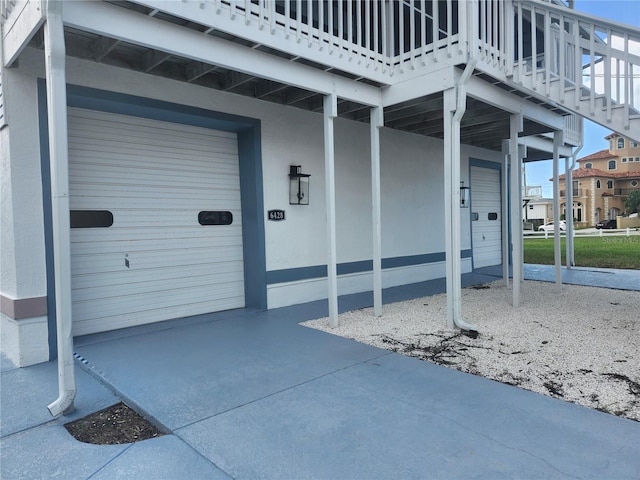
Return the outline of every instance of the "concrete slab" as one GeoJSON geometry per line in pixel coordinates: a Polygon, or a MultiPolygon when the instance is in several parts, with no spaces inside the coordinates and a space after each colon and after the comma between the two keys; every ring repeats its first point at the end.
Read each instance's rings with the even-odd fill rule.
{"type": "Polygon", "coordinates": [[[77,352],[85,358],[98,374],[117,387],[120,397],[172,430],[251,402],[340,369],[383,355],[389,352],[275,319],[269,312],[258,317],[229,319],[166,330],[77,347],[77,352]]]}
{"type": "Polygon", "coordinates": [[[0,439],[0,475],[1,479],[22,480],[29,480],[58,478],[67,480],[86,479],[128,448],[131,445],[91,445],[77,441],[66,431],[65,427],[52,423],[29,429],[0,439]]]}
{"type": "MultiPolygon", "coordinates": [[[[87,359],[88,365],[77,363],[78,395],[74,415],[52,421],[45,406],[57,396],[57,370],[54,362],[22,369],[2,360],[0,477],[5,478],[380,478],[599,478],[640,479],[640,429],[637,423],[452,370],[422,362],[297,325],[305,320],[326,316],[326,300],[270,311],[236,310],[78,338],[75,349],[87,359]],[[122,400],[174,430],[176,434],[123,446],[95,446],[75,441],[61,424],[122,400]]],[[[439,280],[385,290],[385,303],[444,292],[444,283],[439,280]]],[[[463,275],[463,285],[490,282],[501,276],[501,267],[463,275]]],[[[340,310],[367,307],[373,302],[369,293],[340,298],[340,310]]],[[[629,282],[640,285],[636,277],[622,275],[617,289],[629,282]]],[[[528,270],[533,279],[544,280],[546,270],[528,270]]]]}
{"type": "Polygon", "coordinates": [[[614,430],[606,415],[518,389],[397,355],[389,355],[335,373],[178,430],[179,435],[234,478],[339,478],[362,479],[411,478],[484,479],[509,478],[635,478],[638,464],[632,457],[636,448],[639,430],[634,422],[616,419],[614,430]]]}
{"type": "MultiPolygon", "coordinates": [[[[58,397],[58,388],[57,365],[55,361],[23,368],[13,369],[1,373],[1,379],[0,402],[2,406],[0,413],[0,432],[3,437],[30,428],[51,422],[53,419],[46,406],[58,397]]],[[[106,387],[80,369],[76,369],[77,396],[75,402],[75,411],[67,416],[57,419],[57,423],[66,423],[117,403],[119,399],[106,387]]]]}
{"type": "MultiPolygon", "coordinates": [[[[335,374],[346,379],[344,383],[370,391],[375,390],[377,398],[386,398],[389,405],[401,402],[414,404],[482,436],[487,441],[495,442],[505,448],[504,455],[508,457],[511,450],[525,452],[533,459],[542,459],[550,468],[540,478],[553,478],[553,470],[581,478],[634,478],[640,471],[640,425],[636,422],[483,378],[403,356],[393,355],[366,362],[335,374]]],[[[458,447],[473,450],[475,446],[465,440],[458,447]]],[[[518,475],[527,478],[538,478],[528,473],[518,475]]]]}
{"type": "MultiPolygon", "coordinates": [[[[628,270],[585,267],[572,267],[570,270],[563,266],[561,276],[562,282],[567,284],[591,286],[614,289],[640,291],[640,270],[628,270]]],[[[555,282],[555,266],[526,264],[524,270],[525,279],[551,282],[555,282]]],[[[640,246],[638,250],[640,256],[640,246]]]]}
{"type": "Polygon", "coordinates": [[[182,440],[174,435],[168,435],[161,437],[147,440],[129,445],[124,451],[92,476],[90,480],[110,480],[114,479],[149,480],[185,479],[196,480],[231,480],[231,478],[198,453],[182,440]]]}

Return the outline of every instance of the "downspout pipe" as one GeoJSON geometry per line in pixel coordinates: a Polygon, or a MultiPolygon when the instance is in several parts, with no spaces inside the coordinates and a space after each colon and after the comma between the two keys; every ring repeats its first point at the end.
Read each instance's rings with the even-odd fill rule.
{"type": "Polygon", "coordinates": [[[67,123],[67,108],[65,62],[65,48],[62,15],[63,2],[59,0],[47,0],[46,5],[46,20],[44,28],[47,101],[51,180],[53,241],[57,339],[58,351],[58,371],[59,397],[47,407],[53,417],[73,412],[76,389],[73,350],[71,292],[70,231],[67,123]]]}
{"type": "MultiPolygon", "coordinates": [[[[452,119],[452,160],[459,163],[460,161],[460,123],[466,111],[466,85],[474,71],[478,61],[477,52],[473,51],[465,68],[455,85],[456,97],[456,109],[452,119]]],[[[478,328],[475,325],[465,322],[461,317],[458,310],[458,315],[454,315],[453,321],[455,326],[463,330],[477,332],[478,328]]],[[[456,287],[453,289],[459,294],[461,287],[461,281],[459,273],[454,280],[456,287]]],[[[459,255],[460,251],[459,232],[455,240],[455,255],[459,255]]],[[[452,184],[452,188],[459,193],[459,174],[457,179],[453,179],[452,184]]],[[[459,198],[454,208],[460,208],[459,198]]],[[[459,215],[457,219],[458,225],[460,222],[459,215]]]]}

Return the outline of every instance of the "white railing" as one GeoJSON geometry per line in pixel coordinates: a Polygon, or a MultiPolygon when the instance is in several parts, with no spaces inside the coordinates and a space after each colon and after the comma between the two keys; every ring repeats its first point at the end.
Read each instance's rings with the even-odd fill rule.
{"type": "Polygon", "coordinates": [[[513,74],[513,80],[528,89],[555,100],[572,110],[593,118],[597,116],[606,123],[611,122],[616,110],[623,111],[623,128],[629,129],[631,119],[640,113],[640,48],[640,33],[637,29],[537,0],[512,0],[514,16],[515,50],[508,58],[513,58],[513,67],[506,66],[505,71],[513,74]]]}
{"type": "Polygon", "coordinates": [[[466,61],[468,50],[465,46],[470,2],[453,0],[232,0],[184,0],[180,2],[169,2],[162,0],[140,0],[136,2],[145,5],[155,11],[161,11],[196,22],[207,27],[249,40],[331,68],[342,69],[357,76],[390,83],[393,76],[440,61],[466,61]]]}

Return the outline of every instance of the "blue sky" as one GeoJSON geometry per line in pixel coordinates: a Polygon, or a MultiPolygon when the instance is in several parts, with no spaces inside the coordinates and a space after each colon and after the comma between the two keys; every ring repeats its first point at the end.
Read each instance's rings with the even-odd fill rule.
{"type": "MultiPolygon", "coordinates": [[[[640,2],[636,0],[575,0],[575,10],[634,26],[640,29],[640,2]]],[[[544,197],[552,197],[552,184],[548,181],[553,174],[551,160],[526,164],[526,176],[528,185],[542,185],[544,197]]],[[[577,157],[582,157],[607,148],[604,137],[612,131],[585,120],[584,146],[577,157]]],[[[562,159],[562,170],[564,163],[562,159]]]]}

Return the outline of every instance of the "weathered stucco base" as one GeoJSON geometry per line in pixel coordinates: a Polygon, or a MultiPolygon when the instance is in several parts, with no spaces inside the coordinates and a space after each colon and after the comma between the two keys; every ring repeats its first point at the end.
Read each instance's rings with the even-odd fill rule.
{"type": "Polygon", "coordinates": [[[0,349],[17,367],[24,367],[35,364],[49,361],[48,331],[47,317],[45,316],[16,320],[10,318],[4,314],[0,314],[0,349]]]}

